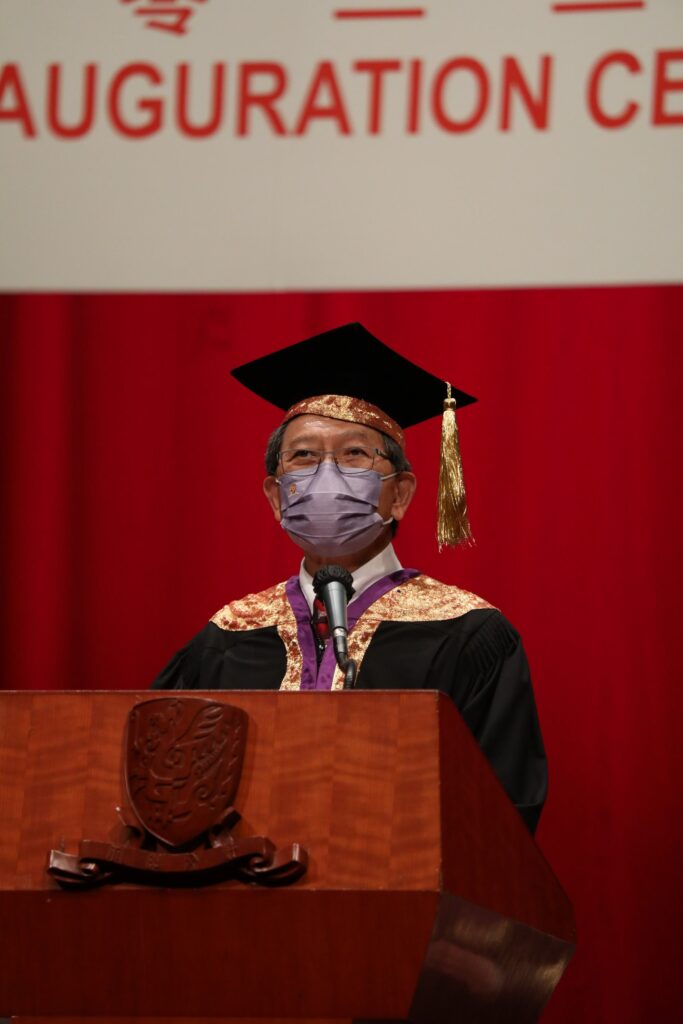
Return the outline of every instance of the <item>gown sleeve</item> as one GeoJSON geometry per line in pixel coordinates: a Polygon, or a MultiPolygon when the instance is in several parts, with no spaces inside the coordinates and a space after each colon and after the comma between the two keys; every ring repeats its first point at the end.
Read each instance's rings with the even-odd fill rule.
{"type": "Polygon", "coordinates": [[[211,621],[174,655],[152,684],[152,689],[179,690],[272,690],[278,688],[286,671],[286,651],[275,626],[239,631],[224,630],[211,621]]]}
{"type": "Polygon", "coordinates": [[[174,655],[151,684],[151,689],[180,690],[187,690],[200,688],[200,679],[203,651],[205,646],[206,630],[202,630],[174,655]]]}
{"type": "Polygon", "coordinates": [[[486,616],[464,645],[458,659],[454,698],[467,724],[509,796],[531,832],[535,831],[546,796],[547,786],[547,764],[527,660],[519,635],[500,613],[494,612],[486,616]]]}

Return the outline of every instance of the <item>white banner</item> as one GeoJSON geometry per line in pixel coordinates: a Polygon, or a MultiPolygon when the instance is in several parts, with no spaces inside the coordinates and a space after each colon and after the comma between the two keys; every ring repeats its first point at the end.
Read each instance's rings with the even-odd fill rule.
{"type": "Polygon", "coordinates": [[[230,290],[482,287],[683,281],[683,1],[560,3],[544,0],[433,0],[425,2],[298,0],[0,0],[0,287],[4,290],[230,290]]]}

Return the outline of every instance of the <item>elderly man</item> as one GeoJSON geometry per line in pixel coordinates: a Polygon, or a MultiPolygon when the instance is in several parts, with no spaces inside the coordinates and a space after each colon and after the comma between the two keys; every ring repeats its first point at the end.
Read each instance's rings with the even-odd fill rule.
{"type": "MultiPolygon", "coordinates": [[[[232,371],[248,387],[286,410],[284,421],[268,441],[264,490],[276,520],[305,554],[298,573],[287,581],[228,604],[172,660],[153,685],[164,689],[338,689],[344,681],[328,639],[324,608],[314,595],[313,578],[319,568],[333,562],[352,573],[354,594],[348,607],[349,655],[358,665],[357,689],[437,689],[449,693],[529,829],[534,831],[546,793],[546,763],[526,658],[518,634],[499,612],[479,597],[400,565],[391,540],[414,495],[416,482],[404,450],[403,428],[435,414],[434,395],[443,393],[444,384],[390,350],[358,324],[348,324],[232,371]]],[[[459,406],[475,400],[456,391],[459,406]]]]}

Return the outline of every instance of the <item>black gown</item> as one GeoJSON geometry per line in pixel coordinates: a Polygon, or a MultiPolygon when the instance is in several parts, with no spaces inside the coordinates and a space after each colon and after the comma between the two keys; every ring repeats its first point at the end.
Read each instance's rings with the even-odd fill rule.
{"type": "MultiPolygon", "coordinates": [[[[422,689],[443,691],[451,697],[528,828],[534,832],[546,794],[547,766],[527,661],[519,635],[501,613],[476,596],[419,575],[388,591],[366,609],[350,631],[349,652],[359,665],[356,689],[422,689]]],[[[307,651],[313,650],[310,620],[295,615],[286,591],[299,583],[289,581],[226,606],[173,658],[153,683],[153,688],[191,690],[263,690],[316,688],[307,651]]],[[[342,684],[338,671],[331,684],[335,689],[342,684]]]]}

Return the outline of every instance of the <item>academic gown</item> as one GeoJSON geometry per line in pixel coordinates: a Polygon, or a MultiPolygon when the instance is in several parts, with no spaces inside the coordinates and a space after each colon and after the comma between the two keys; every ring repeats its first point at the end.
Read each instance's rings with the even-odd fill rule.
{"type": "MultiPolygon", "coordinates": [[[[356,689],[422,689],[443,691],[451,697],[530,831],[534,832],[546,794],[547,766],[526,657],[518,634],[502,614],[481,598],[406,568],[379,580],[349,604],[349,655],[358,665],[356,689]]],[[[343,680],[330,643],[318,666],[309,610],[296,576],[286,582],[224,606],[190,642],[177,653],[153,683],[154,688],[174,690],[302,690],[342,688],[343,680]]]]}

